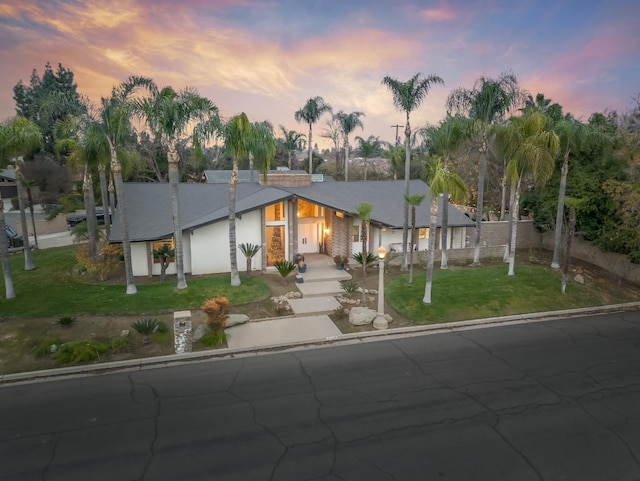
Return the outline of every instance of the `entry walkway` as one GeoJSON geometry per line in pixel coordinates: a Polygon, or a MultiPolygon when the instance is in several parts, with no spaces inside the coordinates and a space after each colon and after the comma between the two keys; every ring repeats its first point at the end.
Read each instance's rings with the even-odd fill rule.
{"type": "Polygon", "coordinates": [[[285,344],[291,342],[322,340],[332,339],[342,334],[331,320],[328,315],[341,305],[334,297],[343,292],[339,281],[351,279],[351,275],[346,270],[338,270],[330,257],[319,254],[305,254],[306,272],[300,275],[304,282],[295,284],[304,297],[297,299],[292,299],[288,301],[295,315],[291,317],[270,319],[250,322],[230,328],[225,331],[229,348],[246,348],[285,344]]]}

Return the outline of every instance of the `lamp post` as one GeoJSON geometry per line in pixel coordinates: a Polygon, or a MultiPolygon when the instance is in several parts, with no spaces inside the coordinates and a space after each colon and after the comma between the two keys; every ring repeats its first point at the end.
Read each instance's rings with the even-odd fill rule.
{"type": "Polygon", "coordinates": [[[377,250],[377,254],[379,259],[379,273],[378,296],[378,303],[377,316],[373,322],[373,327],[379,330],[388,329],[388,322],[385,317],[384,312],[384,260],[387,252],[383,245],[381,245],[377,250]]]}

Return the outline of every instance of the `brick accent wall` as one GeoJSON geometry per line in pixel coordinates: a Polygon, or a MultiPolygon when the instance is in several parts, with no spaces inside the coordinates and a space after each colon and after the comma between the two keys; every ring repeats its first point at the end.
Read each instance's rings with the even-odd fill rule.
{"type": "MultiPolygon", "coordinates": [[[[507,242],[507,236],[509,223],[506,221],[492,221],[488,222],[483,222],[481,232],[481,248],[495,246],[505,246],[507,242]]],[[[537,248],[541,247],[542,241],[542,233],[535,228],[532,220],[522,220],[518,222],[517,235],[517,249],[533,248],[537,248]]],[[[475,231],[475,227],[467,227],[467,238],[465,242],[466,247],[474,247],[475,231]]]]}
{"type": "MultiPolygon", "coordinates": [[[[312,181],[311,175],[307,174],[274,173],[269,173],[267,176],[267,185],[274,186],[291,187],[306,186],[311,185],[312,181]]],[[[263,176],[260,174],[259,181],[260,185],[265,185],[263,176]]]]}
{"type": "Polygon", "coordinates": [[[331,220],[332,231],[331,236],[331,250],[327,252],[332,256],[341,255],[351,256],[350,248],[351,244],[350,239],[350,231],[352,219],[350,217],[346,216],[342,218],[338,217],[332,211],[331,220]]]}

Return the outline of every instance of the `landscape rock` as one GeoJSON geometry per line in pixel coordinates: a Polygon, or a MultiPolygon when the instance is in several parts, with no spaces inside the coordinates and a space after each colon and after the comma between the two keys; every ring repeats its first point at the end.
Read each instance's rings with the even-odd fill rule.
{"type": "Polygon", "coordinates": [[[52,344],[49,350],[52,354],[57,352],[58,350],[58,346],[54,344],[52,344]]]}
{"type": "Polygon", "coordinates": [[[249,321],[250,319],[247,315],[243,314],[230,314],[227,319],[226,326],[228,328],[237,325],[243,324],[249,321]]]}
{"type": "Polygon", "coordinates": [[[130,333],[130,330],[128,329],[123,329],[120,334],[120,337],[129,337],[130,333]]]}
{"type": "Polygon", "coordinates": [[[203,338],[206,332],[206,328],[205,325],[199,325],[195,330],[193,334],[193,341],[198,341],[203,338]]]}
{"type": "Polygon", "coordinates": [[[574,281],[579,284],[582,285],[584,285],[585,281],[583,276],[580,274],[576,274],[578,275],[574,276],[574,281]]]}
{"type": "Polygon", "coordinates": [[[371,324],[376,317],[378,313],[374,310],[366,307],[353,307],[349,313],[349,320],[350,324],[357,326],[371,324]]]}

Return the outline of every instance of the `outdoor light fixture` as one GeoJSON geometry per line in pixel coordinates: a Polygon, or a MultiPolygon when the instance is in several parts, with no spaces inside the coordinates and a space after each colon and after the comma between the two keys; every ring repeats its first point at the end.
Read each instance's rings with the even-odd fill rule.
{"type": "Polygon", "coordinates": [[[384,261],[387,251],[383,245],[382,245],[377,249],[377,253],[379,260],[379,274],[378,297],[378,303],[377,316],[373,322],[373,326],[375,329],[382,330],[388,328],[388,322],[385,317],[384,312],[384,261]]]}

